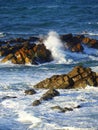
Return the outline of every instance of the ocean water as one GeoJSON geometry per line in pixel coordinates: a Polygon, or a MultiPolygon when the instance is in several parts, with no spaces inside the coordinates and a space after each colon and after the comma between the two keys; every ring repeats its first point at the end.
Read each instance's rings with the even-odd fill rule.
{"type": "Polygon", "coordinates": [[[98,130],[98,88],[93,86],[89,86],[85,89],[71,90],[57,90],[60,92],[60,96],[55,97],[53,100],[42,102],[42,104],[38,106],[34,107],[31,105],[34,100],[39,99],[46,90],[37,90],[37,94],[25,96],[24,91],[27,89],[33,88],[33,86],[40,81],[55,74],[64,74],[69,72],[74,66],[83,64],[86,67],[91,67],[93,71],[98,72],[98,50],[93,48],[89,48],[85,46],[83,53],[73,53],[64,50],[63,45],[59,37],[59,34],[65,34],[69,33],[76,34],[84,34],[89,37],[94,38],[98,40],[98,1],[96,0],[42,0],[20,0],[0,0],[0,40],[7,40],[13,38],[20,37],[41,36],[45,35],[47,38],[44,42],[45,46],[50,50],[54,58],[53,62],[37,65],[15,65],[9,62],[4,64],[0,62],[0,130],[47,130],[94,130],[98,130]],[[60,113],[59,111],[53,110],[50,108],[57,105],[61,105],[61,107],[75,107],[80,104],[82,107],[73,111],[64,113],[60,113]],[[15,96],[18,98],[11,98],[5,99],[4,96],[8,96],[12,97],[15,96]]]}

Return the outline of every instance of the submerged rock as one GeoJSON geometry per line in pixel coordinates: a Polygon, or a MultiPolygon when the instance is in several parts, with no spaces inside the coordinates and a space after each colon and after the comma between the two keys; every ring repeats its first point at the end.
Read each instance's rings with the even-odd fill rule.
{"type": "Polygon", "coordinates": [[[30,90],[25,90],[25,95],[31,95],[36,94],[36,91],[33,89],[28,89],[30,90]]]}
{"type": "Polygon", "coordinates": [[[37,106],[41,104],[40,100],[35,100],[32,104],[32,106],[37,106]]]}
{"type": "Polygon", "coordinates": [[[15,98],[18,98],[15,96],[5,96],[1,99],[3,100],[15,98]]]}
{"type": "Polygon", "coordinates": [[[61,108],[63,107],[57,106],[51,107],[52,110],[58,110],[59,112],[63,112],[64,113],[68,111],[73,111],[74,109],[78,109],[82,107],[83,106],[78,105],[74,107],[67,107],[61,108]]]}
{"type": "Polygon", "coordinates": [[[93,72],[90,68],[86,68],[82,66],[77,66],[73,68],[72,71],[71,70],[68,74],[56,75],[55,75],[40,82],[33,87],[38,88],[43,88],[50,89],[48,88],[62,89],[66,89],[81,88],[85,88],[87,85],[92,86],[98,86],[98,77],[95,72],[93,72]]]}

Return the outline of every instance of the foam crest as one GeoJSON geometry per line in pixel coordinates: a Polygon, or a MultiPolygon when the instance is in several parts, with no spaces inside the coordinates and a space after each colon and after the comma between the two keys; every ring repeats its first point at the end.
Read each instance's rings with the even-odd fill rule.
{"type": "Polygon", "coordinates": [[[59,36],[56,32],[52,31],[50,32],[49,32],[45,40],[44,39],[44,43],[46,47],[46,48],[50,50],[54,59],[57,63],[67,63],[72,62],[66,58],[66,55],[64,51],[64,47],[62,41],[61,41],[59,36]]]}
{"type": "Polygon", "coordinates": [[[31,128],[35,127],[39,124],[41,123],[41,119],[36,117],[31,114],[24,111],[20,111],[19,114],[18,122],[19,121],[25,123],[31,123],[32,125],[31,124],[29,128],[31,128]]]}

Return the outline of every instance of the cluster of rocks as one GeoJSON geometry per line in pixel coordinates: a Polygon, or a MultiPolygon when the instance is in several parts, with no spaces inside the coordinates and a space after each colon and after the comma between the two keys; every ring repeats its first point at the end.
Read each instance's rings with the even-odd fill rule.
{"type": "Polygon", "coordinates": [[[62,35],[60,36],[61,40],[66,44],[64,44],[65,48],[71,51],[72,52],[83,52],[84,48],[83,45],[88,45],[86,46],[98,49],[98,40],[87,37],[86,37],[83,35],[78,35],[74,36],[71,34],[64,34],[66,35],[62,35]]]}
{"type": "MultiPolygon", "coordinates": [[[[41,104],[43,100],[44,101],[48,101],[52,99],[56,96],[60,96],[60,94],[58,90],[54,89],[51,89],[51,88],[47,91],[45,91],[47,92],[43,94],[41,98],[34,101],[31,105],[33,106],[37,106],[41,104]]],[[[68,111],[72,111],[77,108],[81,108],[83,106],[79,105],[72,107],[73,106],[69,107],[71,106],[67,107],[64,107],[64,108],[58,105],[59,106],[54,106],[50,108],[53,110],[57,110],[59,112],[63,112],[63,113],[68,111]]],[[[34,89],[28,89],[30,90],[25,90],[25,95],[33,95],[37,93],[34,89]]]]}
{"type": "Polygon", "coordinates": [[[92,86],[98,86],[98,74],[92,71],[91,68],[87,68],[82,66],[77,66],[73,68],[72,71],[71,70],[68,74],[56,75],[55,75],[49,78],[47,78],[44,80],[35,85],[34,84],[34,88],[41,88],[50,89],[48,88],[57,89],[66,89],[81,88],[85,88],[87,85],[92,86]]]}
{"type": "Polygon", "coordinates": [[[64,108],[60,106],[54,106],[50,108],[53,110],[57,110],[57,111],[65,113],[65,112],[69,111],[73,111],[75,109],[83,107],[80,105],[78,105],[74,107],[64,107],[64,108]]]}
{"type": "MultiPolygon", "coordinates": [[[[48,100],[53,99],[53,97],[61,95],[60,94],[57,90],[53,89],[49,89],[46,93],[45,92],[39,100],[35,100],[32,104],[34,106],[38,106],[36,105],[42,104],[40,103],[44,100],[48,100]]],[[[36,91],[33,89],[28,89],[30,90],[25,90],[25,95],[31,95],[36,94],[36,91]]]]}
{"type": "Polygon", "coordinates": [[[46,48],[44,44],[36,44],[35,42],[41,41],[39,40],[41,39],[34,37],[30,37],[32,38],[26,39],[19,38],[4,42],[5,41],[0,42],[0,55],[5,57],[3,59],[1,62],[6,63],[4,62],[10,61],[15,64],[29,64],[29,63],[33,64],[37,64],[46,62],[50,62],[52,60],[52,56],[50,51],[47,49],[46,48]]]}
{"type": "MultiPolygon", "coordinates": [[[[43,43],[44,39],[45,38],[34,37],[30,37],[27,39],[19,38],[13,39],[6,41],[0,41],[0,56],[4,56],[4,59],[0,62],[6,63],[4,62],[10,61],[15,64],[29,64],[27,63],[35,64],[49,62],[53,60],[52,54],[51,53],[46,47],[43,43]],[[40,44],[37,44],[38,43],[40,44]]],[[[83,35],[78,35],[74,36],[71,34],[66,34],[64,35],[60,35],[60,38],[64,44],[65,49],[67,49],[71,51],[72,52],[83,52],[84,48],[83,45],[87,45],[88,47],[92,47],[98,49],[98,40],[93,39],[86,37],[83,35]]]]}

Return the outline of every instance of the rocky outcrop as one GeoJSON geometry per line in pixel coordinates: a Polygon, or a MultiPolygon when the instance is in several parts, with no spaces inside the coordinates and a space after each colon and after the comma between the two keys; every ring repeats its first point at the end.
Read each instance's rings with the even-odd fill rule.
{"type": "Polygon", "coordinates": [[[8,61],[10,61],[15,64],[29,64],[29,63],[33,64],[37,64],[42,63],[49,62],[53,60],[52,57],[51,52],[47,49],[46,49],[45,45],[41,43],[42,44],[35,44],[34,41],[39,39],[32,37],[27,40],[21,39],[21,38],[10,40],[9,42],[5,42],[7,43],[3,45],[3,42],[0,48],[0,55],[5,57],[3,59],[1,62],[4,63],[8,61]]]}
{"type": "Polygon", "coordinates": [[[92,86],[98,86],[98,75],[89,68],[86,68],[82,66],[77,66],[73,68],[72,71],[71,70],[68,74],[56,75],[55,75],[40,82],[33,87],[38,88],[43,88],[50,89],[48,88],[62,89],[66,89],[81,88],[85,88],[87,85],[92,86]]]}
{"type": "MultiPolygon", "coordinates": [[[[2,56],[5,58],[0,62],[6,63],[4,62],[10,61],[15,64],[31,64],[38,65],[38,64],[52,61],[53,59],[51,52],[52,51],[49,51],[43,43],[44,39],[44,36],[43,38],[35,37],[30,37],[27,39],[21,38],[17,38],[6,41],[0,41],[0,56],[2,56]]],[[[83,35],[63,34],[65,35],[60,35],[60,38],[64,45],[66,52],[66,49],[72,52],[83,52],[84,48],[84,45],[86,45],[86,46],[98,49],[98,40],[87,37],[86,37],[83,35]]]]}
{"type": "Polygon", "coordinates": [[[83,35],[77,35],[73,36],[72,34],[64,34],[66,35],[61,35],[60,37],[63,42],[64,42],[65,48],[73,52],[83,52],[84,48],[83,45],[88,45],[86,46],[94,48],[98,49],[98,40],[87,37],[86,37],[83,35]]]}
{"type": "Polygon", "coordinates": [[[83,52],[83,48],[84,49],[81,43],[81,39],[77,37],[72,35],[73,34],[64,34],[66,35],[61,35],[60,39],[61,37],[61,39],[64,43],[65,48],[73,52],[83,52]]]}
{"type": "Polygon", "coordinates": [[[90,47],[98,49],[98,40],[89,38],[90,37],[85,37],[82,39],[82,43],[90,47]]]}

